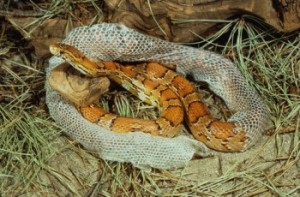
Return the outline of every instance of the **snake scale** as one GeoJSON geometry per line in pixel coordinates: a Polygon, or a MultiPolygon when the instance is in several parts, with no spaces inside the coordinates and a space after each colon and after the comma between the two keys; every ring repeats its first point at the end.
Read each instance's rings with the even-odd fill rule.
{"type": "Polygon", "coordinates": [[[88,58],[79,50],[69,45],[58,43],[50,46],[50,52],[54,55],[61,57],[75,68],[84,74],[91,77],[106,76],[115,81],[139,98],[145,102],[158,107],[161,113],[160,117],[155,120],[146,120],[123,117],[107,112],[103,109],[97,106],[79,107],[81,113],[86,119],[99,125],[100,126],[116,132],[132,132],[139,131],[156,135],[168,137],[175,136],[181,130],[182,124],[185,118],[190,130],[194,137],[205,144],[212,149],[224,152],[234,152],[243,150],[246,145],[246,133],[244,128],[232,121],[224,122],[218,120],[212,117],[202,101],[196,87],[183,76],[158,63],[144,63],[137,66],[125,65],[111,61],[92,60],[88,58]]]}

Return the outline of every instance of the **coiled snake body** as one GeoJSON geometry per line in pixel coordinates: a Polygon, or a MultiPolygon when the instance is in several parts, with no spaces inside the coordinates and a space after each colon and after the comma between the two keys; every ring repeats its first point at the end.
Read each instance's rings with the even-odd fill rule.
{"type": "Polygon", "coordinates": [[[85,107],[80,107],[80,111],[83,116],[90,121],[96,123],[100,126],[116,132],[132,132],[139,131],[162,136],[171,137],[175,135],[180,131],[184,118],[184,114],[186,114],[187,123],[194,137],[205,144],[212,149],[225,152],[232,152],[241,151],[244,147],[246,143],[246,135],[244,129],[234,122],[223,122],[211,117],[206,107],[202,101],[196,87],[181,75],[157,63],[147,63],[136,66],[127,66],[114,62],[92,61],[74,47],[64,44],[59,43],[50,46],[51,53],[64,59],[75,68],[84,74],[92,77],[101,76],[107,76],[144,101],[158,107],[161,113],[160,117],[155,120],[145,120],[123,117],[107,112],[101,108],[93,106],[85,107]]]}

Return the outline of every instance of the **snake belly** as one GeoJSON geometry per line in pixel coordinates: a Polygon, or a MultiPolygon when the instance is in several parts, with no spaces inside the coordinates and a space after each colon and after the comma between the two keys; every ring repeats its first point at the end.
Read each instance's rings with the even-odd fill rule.
{"type": "Polygon", "coordinates": [[[196,87],[181,75],[157,63],[147,63],[136,66],[128,66],[113,62],[107,62],[96,60],[91,61],[82,53],[74,47],[60,43],[50,46],[50,52],[54,55],[62,57],[75,68],[84,74],[91,77],[102,76],[106,76],[115,81],[142,100],[150,104],[157,106],[161,114],[159,118],[155,120],[146,120],[124,117],[119,116],[108,112],[101,108],[96,106],[79,107],[80,111],[84,118],[114,132],[118,132],[125,133],[138,131],[166,137],[172,137],[180,132],[185,115],[186,117],[187,125],[195,138],[205,144],[210,148],[218,151],[227,152],[234,152],[243,150],[246,144],[246,134],[243,128],[233,122],[223,122],[212,117],[201,99],[196,87]]]}

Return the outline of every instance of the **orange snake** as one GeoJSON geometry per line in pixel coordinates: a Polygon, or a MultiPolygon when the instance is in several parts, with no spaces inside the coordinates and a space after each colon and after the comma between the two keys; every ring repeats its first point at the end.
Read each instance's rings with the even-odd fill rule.
{"type": "Polygon", "coordinates": [[[59,43],[50,46],[50,52],[54,55],[61,57],[75,68],[84,74],[91,77],[106,76],[115,81],[142,100],[158,107],[161,113],[160,117],[155,120],[146,120],[123,117],[107,112],[99,107],[80,107],[81,114],[90,121],[96,123],[100,126],[116,132],[132,132],[139,131],[162,136],[171,137],[177,134],[181,129],[185,113],[187,123],[191,132],[196,139],[202,142],[212,149],[224,152],[234,152],[243,150],[246,144],[246,134],[243,128],[234,122],[223,122],[211,117],[195,86],[181,75],[157,63],[147,63],[136,66],[128,66],[113,62],[108,62],[97,60],[90,60],[82,53],[74,47],[64,44],[59,43]]]}

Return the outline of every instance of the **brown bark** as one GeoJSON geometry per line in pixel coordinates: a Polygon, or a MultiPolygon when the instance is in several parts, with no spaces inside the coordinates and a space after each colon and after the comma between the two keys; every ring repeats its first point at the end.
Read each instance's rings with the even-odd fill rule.
{"type": "Polygon", "coordinates": [[[266,23],[273,27],[277,30],[283,32],[290,32],[299,29],[300,25],[300,0],[162,0],[158,1],[142,0],[104,0],[109,11],[108,18],[109,22],[123,23],[127,26],[132,27],[148,34],[162,37],[167,40],[178,42],[191,42],[199,39],[197,35],[208,35],[217,26],[216,20],[223,20],[244,14],[248,14],[256,16],[260,18],[266,23]],[[184,22],[184,20],[195,20],[192,22],[184,22]]]}

